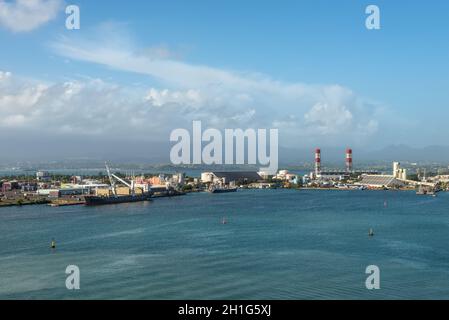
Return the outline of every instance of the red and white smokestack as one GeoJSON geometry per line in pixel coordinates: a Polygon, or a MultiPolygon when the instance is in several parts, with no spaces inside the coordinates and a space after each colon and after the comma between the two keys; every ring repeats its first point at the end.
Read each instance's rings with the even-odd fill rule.
{"type": "Polygon", "coordinates": [[[346,171],[349,172],[347,173],[352,172],[353,168],[353,154],[352,149],[348,148],[346,151],[346,171]]]}
{"type": "Polygon", "coordinates": [[[315,175],[317,176],[321,174],[321,151],[320,149],[316,149],[315,154],[315,175]]]}

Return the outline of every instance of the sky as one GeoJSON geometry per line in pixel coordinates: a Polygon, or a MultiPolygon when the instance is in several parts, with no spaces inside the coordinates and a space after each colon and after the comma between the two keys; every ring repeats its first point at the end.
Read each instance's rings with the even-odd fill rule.
{"type": "Polygon", "coordinates": [[[362,150],[375,150],[400,144],[420,148],[437,145],[449,146],[445,133],[449,111],[449,3],[445,0],[417,1],[368,1],[346,0],[332,1],[216,0],[126,1],[86,0],[66,2],[62,0],[0,0],[0,143],[3,147],[0,160],[40,157],[106,157],[127,156],[162,158],[168,155],[170,131],[179,128],[191,129],[193,120],[202,120],[203,126],[222,130],[226,128],[278,128],[281,147],[292,149],[351,147],[362,150]],[[376,4],[380,10],[380,30],[368,30],[365,25],[367,5],[376,4]],[[80,9],[80,30],[67,30],[65,7],[76,4],[80,9]]]}

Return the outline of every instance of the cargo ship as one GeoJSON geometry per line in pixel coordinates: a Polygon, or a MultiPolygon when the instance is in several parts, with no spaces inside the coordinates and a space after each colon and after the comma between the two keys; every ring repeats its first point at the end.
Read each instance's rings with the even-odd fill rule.
{"type": "Polygon", "coordinates": [[[95,206],[113,204],[128,203],[146,201],[151,201],[152,192],[144,192],[144,190],[140,190],[137,194],[135,184],[133,179],[130,183],[119,177],[111,172],[107,164],[105,164],[107,172],[111,185],[109,195],[103,196],[97,196],[99,195],[85,197],[85,205],[90,206],[95,206]],[[130,194],[128,195],[121,195],[117,194],[116,187],[117,181],[122,184],[129,188],[130,194]]]}
{"type": "Polygon", "coordinates": [[[141,195],[118,196],[120,195],[114,196],[116,195],[108,196],[86,196],[85,199],[85,205],[89,206],[93,206],[113,204],[128,203],[146,201],[151,201],[151,194],[139,194],[141,195]]]}

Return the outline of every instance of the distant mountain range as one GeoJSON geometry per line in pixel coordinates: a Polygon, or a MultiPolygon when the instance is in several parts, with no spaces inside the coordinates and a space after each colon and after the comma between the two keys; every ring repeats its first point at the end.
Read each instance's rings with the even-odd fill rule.
{"type": "MultiPolygon", "coordinates": [[[[432,162],[443,164],[449,163],[449,146],[430,146],[422,148],[416,148],[404,145],[392,145],[376,150],[370,150],[353,148],[353,153],[354,163],[366,163],[389,162],[395,161],[427,163],[432,162]]],[[[280,148],[280,162],[289,164],[303,162],[314,162],[314,149],[294,149],[280,148]]],[[[345,147],[324,147],[320,149],[323,164],[327,163],[336,164],[345,162],[345,147]]]]}
{"type": "MultiPolygon", "coordinates": [[[[68,141],[66,145],[61,145],[57,148],[48,148],[44,139],[40,142],[25,148],[12,142],[3,146],[4,150],[12,151],[0,154],[0,165],[20,163],[71,163],[81,165],[100,164],[106,161],[120,163],[146,164],[151,165],[170,163],[170,150],[172,145],[168,143],[148,142],[129,142],[119,141],[115,142],[97,141],[82,141],[82,147],[75,148],[76,142],[68,141]]],[[[386,164],[392,161],[426,163],[437,163],[443,166],[449,164],[449,146],[431,146],[420,148],[411,147],[406,145],[392,145],[376,150],[369,150],[365,148],[353,148],[354,164],[386,164]]],[[[313,164],[315,148],[285,148],[281,147],[279,151],[279,165],[284,166],[291,166],[309,164],[313,164]]],[[[326,147],[321,147],[323,165],[344,167],[346,147],[326,147]]]]}

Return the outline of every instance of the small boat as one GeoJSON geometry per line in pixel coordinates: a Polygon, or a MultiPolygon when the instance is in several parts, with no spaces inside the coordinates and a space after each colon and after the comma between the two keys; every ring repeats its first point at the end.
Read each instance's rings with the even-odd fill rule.
{"type": "Polygon", "coordinates": [[[368,233],[369,237],[373,237],[374,236],[374,232],[373,229],[370,229],[369,231],[369,235],[368,233]]]}
{"type": "Polygon", "coordinates": [[[420,184],[418,191],[415,193],[418,195],[428,195],[434,197],[436,197],[436,193],[440,190],[433,188],[425,188],[421,185],[420,184]]]}
{"type": "Polygon", "coordinates": [[[208,192],[213,193],[223,193],[236,192],[237,190],[237,188],[235,187],[225,187],[211,186],[208,190],[208,192]]]}
{"type": "Polygon", "coordinates": [[[222,224],[225,225],[227,224],[227,220],[225,216],[222,220],[222,224]]]}

